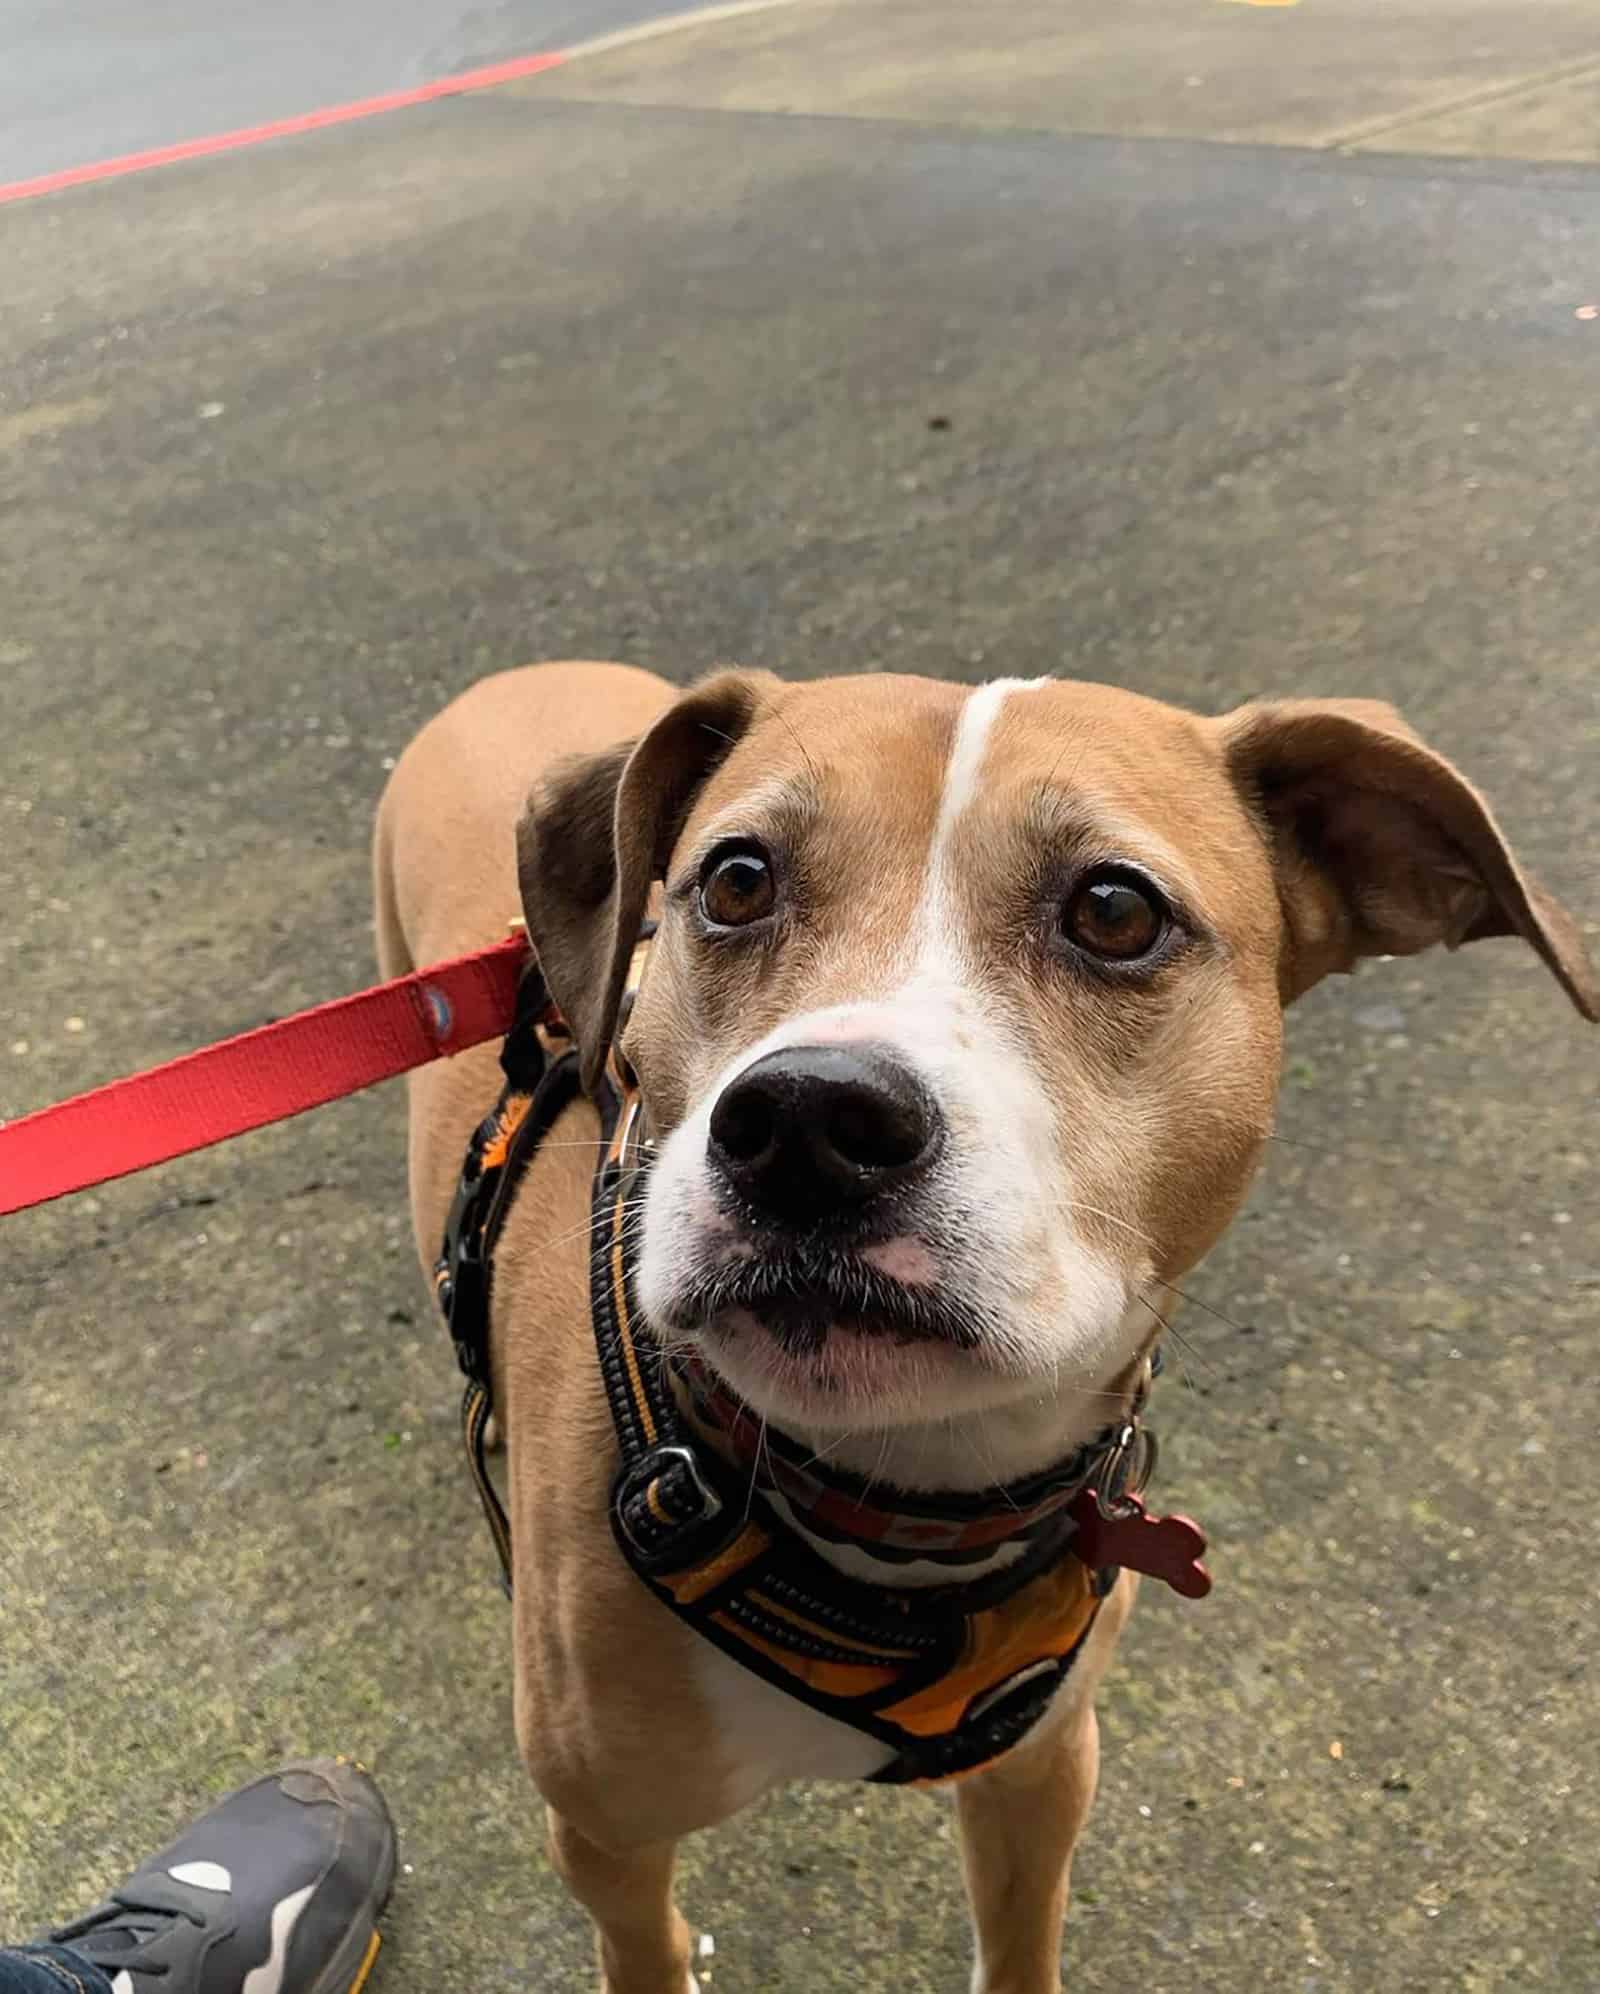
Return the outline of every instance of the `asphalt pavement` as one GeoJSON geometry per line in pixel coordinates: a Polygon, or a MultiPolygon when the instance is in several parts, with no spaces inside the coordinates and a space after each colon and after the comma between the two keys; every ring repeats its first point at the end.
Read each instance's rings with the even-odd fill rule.
{"type": "MultiPolygon", "coordinates": [[[[1600,184],[1586,94],[1600,45],[1593,9],[1389,0],[1026,6],[1008,13],[1007,62],[953,5],[889,5],[799,5],[602,54],[524,85],[0,210],[0,340],[0,1115],[9,1115],[366,981],[372,970],[365,841],[387,766],[422,719],[480,674],[533,656],[621,656],[683,678],[727,658],[783,670],[1092,675],[1211,710],[1261,692],[1390,697],[1488,790],[1524,857],[1600,937],[1600,590],[1592,474],[1600,382],[1600,184]]],[[[1315,992],[1294,1015],[1280,1134],[1252,1206],[1191,1288],[1155,1419],[1166,1444],[1161,1496],[1209,1526],[1218,1587],[1202,1606],[1145,1593],[1103,1700],[1105,1774],[1079,1864],[1067,1984],[1104,1993],[1600,1990],[1591,1372],[1600,1304],[1594,1038],[1526,950],[1501,942],[1369,970],[1315,992]]],[[[0,1299],[0,1933],[69,1913],[207,1797],[284,1752],[345,1749],[376,1767],[402,1824],[404,1870],[374,1990],[587,1988],[588,1933],[551,1874],[511,1734],[506,1613],[455,1444],[455,1371],[405,1234],[402,1098],[390,1089],[5,1225],[0,1299]]],[[[684,1908],[716,1938],[711,1989],[962,1989],[969,1956],[948,1809],[932,1796],[798,1788],[685,1850],[684,1908]]]]}

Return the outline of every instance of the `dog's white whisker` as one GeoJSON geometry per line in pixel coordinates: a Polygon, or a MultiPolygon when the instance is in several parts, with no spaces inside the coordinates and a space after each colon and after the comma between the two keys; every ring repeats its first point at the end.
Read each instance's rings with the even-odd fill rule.
{"type": "Polygon", "coordinates": [[[598,1235],[608,1222],[604,1218],[592,1215],[586,1220],[573,1226],[562,1233],[546,1236],[537,1242],[537,1252],[548,1253],[585,1236],[592,1238],[598,1235]]]}
{"type": "Polygon", "coordinates": [[[1161,1326],[1164,1333],[1172,1339],[1181,1362],[1185,1355],[1214,1379],[1218,1374],[1216,1367],[1202,1357],[1190,1339],[1163,1313],[1142,1295],[1135,1298],[1155,1319],[1161,1326]]]}
{"type": "Polygon", "coordinates": [[[866,1488],[869,1493],[879,1480],[889,1453],[892,1435],[886,1426],[882,1431],[878,1457],[873,1472],[866,1478],[866,1488]]]}
{"type": "Polygon", "coordinates": [[[759,1422],[756,1444],[750,1465],[743,1520],[748,1523],[752,1515],[757,1491],[759,1485],[766,1443],[766,1420],[763,1414],[759,1422]]]}
{"type": "Polygon", "coordinates": [[[1169,1281],[1159,1276],[1151,1276],[1154,1283],[1176,1295],[1182,1300],[1213,1316],[1237,1332],[1247,1333],[1247,1326],[1240,1323],[1212,1304],[1169,1281]]]}
{"type": "Polygon", "coordinates": [[[983,1433],[983,1422],[981,1416],[970,1429],[962,1429],[960,1436],[988,1475],[987,1489],[1003,1496],[1009,1506],[1015,1510],[1019,1507],[1010,1496],[1006,1484],[1006,1479],[999,1470],[991,1451],[986,1451],[980,1444],[983,1433]]]}
{"type": "Polygon", "coordinates": [[[825,1464],[840,1447],[854,1441],[859,1437],[858,1430],[854,1428],[846,1428],[830,1442],[813,1450],[808,1456],[804,1465],[809,1466],[817,1466],[825,1464]]]}
{"type": "Polygon", "coordinates": [[[1118,1215],[1101,1208],[1076,1199],[1054,1200],[1055,1209],[1072,1211],[1099,1218],[1117,1226],[1152,1245],[1157,1243],[1152,1235],[1118,1215]]]}

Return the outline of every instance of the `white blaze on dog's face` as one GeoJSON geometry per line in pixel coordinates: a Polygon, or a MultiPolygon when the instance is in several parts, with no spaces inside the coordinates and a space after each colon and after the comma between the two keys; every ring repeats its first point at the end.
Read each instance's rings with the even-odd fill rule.
{"type": "Polygon", "coordinates": [[[1074,1391],[1101,1424],[1094,1398],[1158,1325],[1139,1295],[1209,1246],[1238,1202],[1271,1120],[1279,1037],[1271,866],[1184,716],[1101,690],[1005,680],[975,690],[871,680],[789,690],[712,777],[678,842],[669,871],[663,928],[629,1038],[658,1136],[640,1254],[640,1300],[658,1335],[694,1345],[747,1401],[783,1426],[919,1423],[1074,1391]],[[1221,792],[1218,823],[1194,809],[1197,782],[1221,792]]]}
{"type": "Polygon", "coordinates": [[[1215,1243],[1244,1195],[1273,1117],[1284,1003],[1356,958],[1518,933],[1538,950],[1586,1017],[1600,1010],[1593,975],[1571,919],[1522,873],[1480,796],[1387,706],[1349,701],[1267,703],[1210,720],[1103,685],[1049,681],[965,687],[881,675],[789,685],[763,675],[722,674],[684,696],[639,743],[554,773],[535,794],[520,837],[524,908],[552,990],[574,1025],[593,1082],[652,880],[665,881],[661,930],[625,1038],[658,1148],[644,1209],[639,1299],[662,1341],[695,1347],[759,1413],[812,1435],[888,1434],[902,1479],[923,1459],[948,1476],[951,1449],[914,1442],[977,1412],[997,1458],[968,1468],[986,1479],[1038,1465],[1104,1423],[1104,1391],[1154,1331],[1165,1288],[1215,1243]]]}

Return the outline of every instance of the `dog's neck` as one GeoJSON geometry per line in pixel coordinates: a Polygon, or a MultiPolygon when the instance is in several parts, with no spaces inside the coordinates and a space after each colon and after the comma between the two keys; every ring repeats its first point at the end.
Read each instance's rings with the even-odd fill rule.
{"type": "Polygon", "coordinates": [[[959,1577],[970,1582],[999,1569],[1024,1553],[1051,1500],[1045,1493],[1061,1470],[1073,1474],[1075,1457],[1121,1420],[1136,1416],[1148,1386],[1151,1337],[1144,1335],[1100,1385],[1058,1383],[1049,1393],[980,1414],[869,1429],[789,1420],[777,1431],[698,1359],[684,1358],[674,1369],[674,1392],[699,1439],[762,1489],[773,1512],[825,1560],[850,1577],[894,1586],[947,1585],[953,1577],[948,1555],[906,1558],[907,1542],[933,1544],[941,1528],[917,1498],[969,1498],[966,1527],[988,1533],[989,1553],[979,1556],[969,1535],[959,1577]],[[837,1508],[857,1502],[850,1490],[858,1487],[865,1510],[837,1508]]]}
{"type": "Polygon", "coordinates": [[[1113,1355],[1091,1375],[1063,1375],[1028,1397],[978,1413],[882,1427],[784,1419],[778,1422],[789,1436],[811,1448],[819,1460],[873,1484],[910,1491],[970,1495],[998,1489],[1052,1468],[1127,1413],[1143,1360],[1158,1341],[1145,1306],[1136,1300],[1128,1306],[1113,1342],[1113,1355]]]}
{"type": "Polygon", "coordinates": [[[875,1485],[920,1492],[979,1494],[1045,1471],[1103,1430],[1128,1404],[1129,1392],[1112,1379],[1097,1387],[1063,1385],[1049,1395],[959,1418],[878,1429],[792,1424],[787,1431],[813,1449],[819,1459],[875,1485]]]}

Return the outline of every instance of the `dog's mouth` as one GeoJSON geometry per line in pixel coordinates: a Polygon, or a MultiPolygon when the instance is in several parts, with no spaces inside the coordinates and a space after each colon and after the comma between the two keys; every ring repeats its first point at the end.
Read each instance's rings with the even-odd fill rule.
{"type": "Polygon", "coordinates": [[[975,1350],[984,1339],[979,1312],[938,1288],[898,1281],[851,1253],[792,1248],[725,1262],[694,1276],[678,1296],[670,1327],[679,1331],[759,1326],[788,1357],[820,1356],[832,1337],[899,1345],[928,1344],[964,1351],[975,1350]]]}

